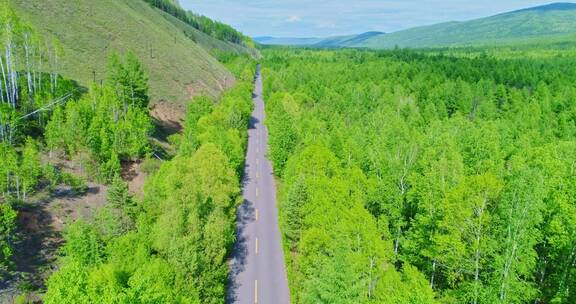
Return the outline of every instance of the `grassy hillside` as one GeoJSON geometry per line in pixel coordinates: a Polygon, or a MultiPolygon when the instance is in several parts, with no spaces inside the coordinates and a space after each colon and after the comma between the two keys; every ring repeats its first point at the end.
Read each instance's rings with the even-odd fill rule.
{"type": "Polygon", "coordinates": [[[144,1],[157,8],[173,16],[191,26],[219,40],[226,41],[245,46],[254,47],[252,39],[244,35],[240,32],[229,25],[209,18],[184,9],[176,0],[145,0],[144,1]]]}
{"type": "Polygon", "coordinates": [[[565,35],[576,32],[576,4],[566,3],[557,3],[549,5],[531,8],[464,22],[450,22],[429,26],[419,27],[371,38],[352,46],[359,47],[379,48],[408,47],[428,47],[487,44],[520,41],[565,35]]]}
{"type": "Polygon", "coordinates": [[[95,78],[97,82],[103,79],[108,57],[111,53],[132,50],[141,58],[150,77],[151,93],[153,102],[164,101],[183,103],[199,93],[217,95],[234,82],[233,75],[210,54],[214,50],[237,52],[245,52],[249,50],[237,45],[217,40],[201,32],[140,0],[45,0],[41,1],[13,0],[13,4],[18,13],[28,19],[45,36],[57,39],[62,45],[64,53],[61,59],[61,74],[78,81],[83,85],[89,85],[95,78]]]}

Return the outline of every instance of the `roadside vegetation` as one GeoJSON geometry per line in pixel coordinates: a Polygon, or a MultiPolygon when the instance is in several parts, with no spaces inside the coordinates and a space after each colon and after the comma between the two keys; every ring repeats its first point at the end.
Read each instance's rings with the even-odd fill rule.
{"type": "Polygon", "coordinates": [[[0,11],[0,177],[0,282],[15,285],[21,295],[14,300],[25,303],[39,300],[38,293],[45,293],[41,298],[44,303],[224,303],[228,271],[227,260],[235,238],[235,209],[240,200],[240,181],[246,146],[248,119],[252,109],[251,98],[255,65],[251,58],[221,53],[226,65],[236,74],[237,84],[215,100],[211,97],[196,97],[190,102],[184,130],[168,139],[177,153],[160,164],[151,137],[155,128],[149,113],[151,101],[147,69],[134,52],[110,55],[104,80],[84,88],[60,75],[59,61],[64,55],[58,41],[47,41],[29,24],[18,17],[7,3],[1,3],[0,11]],[[18,272],[15,253],[20,249],[25,226],[34,224],[24,222],[36,206],[34,202],[64,195],[72,197],[83,196],[89,191],[88,182],[106,186],[106,201],[87,216],[65,218],[62,245],[56,264],[43,265],[47,282],[30,282],[18,272]],[[142,169],[149,174],[143,198],[133,197],[124,178],[124,164],[142,161],[142,169]],[[74,165],[73,171],[63,167],[62,163],[74,165]]]}
{"type": "MultiPolygon", "coordinates": [[[[573,56],[524,56],[520,46],[515,57],[509,50],[499,58],[497,48],[474,54],[449,50],[457,56],[402,50],[376,52],[356,50],[322,51],[295,49],[265,49],[264,73],[270,140],[270,154],[277,176],[281,179],[280,218],[285,244],[293,303],[576,303],[576,200],[574,168],[576,143],[576,65],[573,56]]],[[[553,50],[530,47],[526,52],[548,54],[553,50]]]]}
{"type": "Polygon", "coordinates": [[[42,142],[38,138],[45,128],[49,117],[43,110],[52,105],[74,96],[77,89],[72,81],[62,79],[57,73],[57,44],[43,41],[31,26],[22,20],[6,5],[0,5],[0,73],[0,177],[0,247],[0,279],[5,280],[10,276],[14,249],[17,212],[16,208],[20,202],[24,201],[40,187],[41,182],[52,184],[60,177],[51,166],[41,164],[39,150],[42,142]],[[38,71],[40,67],[44,67],[42,72],[38,71]]]}
{"type": "Polygon", "coordinates": [[[228,273],[227,259],[235,239],[236,208],[240,202],[240,173],[244,163],[248,121],[252,108],[251,98],[254,64],[249,60],[237,59],[243,73],[235,87],[224,94],[216,104],[208,97],[198,97],[190,103],[183,133],[172,138],[179,152],[173,159],[164,163],[147,181],[143,200],[136,200],[128,194],[126,185],[117,178],[113,179],[106,207],[98,213],[93,222],[77,221],[67,229],[59,269],[47,282],[48,287],[44,302],[48,304],[87,303],[224,303],[228,273]]]}
{"type": "MultiPolygon", "coordinates": [[[[488,304],[497,303],[576,304],[576,44],[552,37],[547,47],[526,43],[505,46],[383,51],[266,48],[262,59],[270,155],[278,181],[280,221],[293,303],[488,304]]],[[[0,301],[19,293],[16,303],[39,302],[48,304],[97,303],[225,303],[231,251],[235,242],[236,209],[242,201],[241,190],[255,72],[253,41],[228,26],[184,10],[173,0],[117,1],[74,1],[77,10],[91,11],[119,31],[122,52],[106,52],[111,37],[77,29],[93,28],[92,20],[80,20],[70,1],[15,1],[22,10],[68,41],[58,41],[19,17],[6,1],[0,1],[0,286],[0,301]],[[98,193],[90,184],[105,187],[94,209],[73,205],[88,216],[67,215],[39,227],[31,212],[50,212],[36,207],[57,197],[71,199],[98,193]],[[149,111],[161,97],[188,104],[181,131],[154,141],[155,125],[149,111]],[[60,226],[55,244],[37,260],[17,260],[26,254],[24,228],[42,229],[55,223],[60,226]],[[133,195],[126,180],[127,168],[136,162],[147,175],[143,193],[133,195]],[[27,272],[43,272],[33,279],[22,274],[22,264],[27,272]],[[161,145],[169,146],[169,152],[158,156],[161,145]],[[75,33],[55,30],[64,25],[75,33]],[[109,57],[105,68],[101,57],[109,57]]]]}

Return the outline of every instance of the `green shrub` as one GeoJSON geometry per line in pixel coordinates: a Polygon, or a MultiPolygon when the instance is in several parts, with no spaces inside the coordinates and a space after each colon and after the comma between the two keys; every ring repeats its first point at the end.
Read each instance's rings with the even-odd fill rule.
{"type": "Polygon", "coordinates": [[[66,185],[71,186],[72,190],[75,195],[82,195],[86,194],[88,190],[88,186],[85,178],[84,177],[76,176],[70,173],[64,172],[66,173],[62,173],[62,182],[66,185]]]}
{"type": "Polygon", "coordinates": [[[162,163],[159,159],[151,157],[147,157],[149,158],[144,159],[141,164],[140,167],[141,171],[149,175],[154,173],[158,171],[162,163]]]}

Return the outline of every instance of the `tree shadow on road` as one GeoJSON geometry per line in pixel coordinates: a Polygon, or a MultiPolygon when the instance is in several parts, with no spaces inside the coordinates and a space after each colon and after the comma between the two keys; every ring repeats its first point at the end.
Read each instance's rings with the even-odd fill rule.
{"type": "Polygon", "coordinates": [[[238,208],[237,217],[237,226],[236,233],[237,239],[234,248],[230,265],[230,272],[228,282],[228,289],[226,303],[235,303],[238,291],[241,286],[238,277],[245,270],[247,262],[249,238],[247,238],[244,232],[248,224],[255,221],[255,210],[254,203],[248,200],[244,200],[243,204],[238,208]]]}

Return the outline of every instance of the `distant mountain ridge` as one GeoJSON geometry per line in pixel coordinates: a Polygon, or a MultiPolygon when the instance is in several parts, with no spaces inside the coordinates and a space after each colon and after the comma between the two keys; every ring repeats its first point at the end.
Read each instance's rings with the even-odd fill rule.
{"type": "Polygon", "coordinates": [[[322,38],[306,38],[284,37],[280,37],[263,36],[259,37],[253,37],[254,41],[260,44],[267,45],[291,45],[295,46],[312,45],[317,43],[323,40],[322,38]]]}
{"type": "Polygon", "coordinates": [[[555,37],[576,36],[576,3],[560,2],[526,8],[477,19],[459,22],[453,21],[427,26],[423,26],[386,34],[378,32],[369,32],[357,35],[326,38],[307,45],[312,47],[331,48],[340,48],[345,47],[383,49],[396,47],[419,48],[460,46],[507,43],[512,42],[555,37]]]}
{"type": "Polygon", "coordinates": [[[311,37],[300,38],[292,37],[276,37],[266,36],[254,37],[253,39],[257,42],[264,45],[284,45],[301,46],[324,47],[335,47],[352,46],[358,43],[360,43],[368,39],[384,34],[383,32],[371,31],[356,35],[338,36],[325,38],[311,37]]]}
{"type": "Polygon", "coordinates": [[[455,46],[505,43],[520,40],[548,37],[571,34],[576,34],[576,4],[570,3],[553,3],[551,4],[523,9],[469,21],[444,23],[428,26],[419,27],[397,32],[367,40],[353,47],[379,48],[408,47],[414,48],[455,46]]]}
{"type": "Polygon", "coordinates": [[[352,47],[358,44],[361,44],[366,41],[375,37],[378,37],[386,34],[382,32],[372,31],[370,32],[366,32],[358,35],[354,35],[335,37],[324,39],[314,44],[313,46],[318,47],[327,47],[331,48],[336,47],[352,47]]]}
{"type": "Polygon", "coordinates": [[[516,10],[511,12],[503,13],[504,14],[516,13],[520,12],[533,11],[540,11],[561,10],[575,10],[576,8],[576,3],[564,2],[560,2],[556,3],[553,3],[545,5],[516,10]]]}

